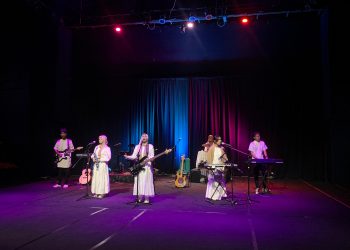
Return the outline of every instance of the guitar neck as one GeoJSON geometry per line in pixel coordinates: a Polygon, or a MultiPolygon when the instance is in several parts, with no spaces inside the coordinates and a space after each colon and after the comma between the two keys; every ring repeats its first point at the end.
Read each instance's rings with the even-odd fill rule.
{"type": "Polygon", "coordinates": [[[144,163],[151,162],[163,155],[166,154],[166,151],[163,152],[151,158],[145,160],[144,163]]]}
{"type": "Polygon", "coordinates": [[[182,178],[183,173],[184,161],[184,159],[182,159],[180,171],[180,175],[182,178]]]}

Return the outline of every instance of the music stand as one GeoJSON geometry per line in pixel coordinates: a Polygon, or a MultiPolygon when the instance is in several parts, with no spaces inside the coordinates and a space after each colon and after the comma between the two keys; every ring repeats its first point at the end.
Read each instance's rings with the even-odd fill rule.
{"type": "Polygon", "coordinates": [[[87,178],[86,188],[86,192],[84,196],[83,196],[76,200],[79,201],[83,199],[89,199],[93,197],[90,194],[89,189],[88,174],[88,170],[90,166],[90,160],[91,160],[89,151],[92,145],[93,144],[88,144],[88,146],[86,148],[85,153],[87,156],[87,161],[85,167],[87,178]]]}
{"type": "Polygon", "coordinates": [[[246,156],[248,156],[247,166],[248,170],[248,183],[247,197],[247,201],[250,205],[253,202],[258,202],[256,203],[260,202],[252,199],[251,200],[250,193],[250,176],[251,168],[250,159],[249,161],[250,156],[249,154],[235,148],[229,144],[225,143],[222,144],[230,149],[237,152],[242,154],[246,156]]]}

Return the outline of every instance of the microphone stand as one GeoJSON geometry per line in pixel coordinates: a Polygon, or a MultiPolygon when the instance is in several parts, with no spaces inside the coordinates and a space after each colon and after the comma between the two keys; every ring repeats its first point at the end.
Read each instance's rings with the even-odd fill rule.
{"type": "Polygon", "coordinates": [[[250,159],[250,155],[247,153],[242,151],[235,148],[229,144],[226,143],[222,145],[229,147],[228,148],[230,149],[237,152],[242,154],[246,156],[248,156],[247,166],[248,172],[248,181],[247,200],[250,205],[253,202],[259,202],[251,199],[250,194],[250,179],[251,165],[249,159],[250,159]]]}
{"type": "Polygon", "coordinates": [[[90,149],[93,144],[88,144],[85,151],[85,154],[87,154],[87,160],[85,168],[87,181],[86,184],[86,191],[85,195],[78,199],[77,201],[84,199],[90,199],[91,197],[89,191],[89,186],[88,177],[89,175],[88,170],[90,166],[90,159],[91,161],[89,150],[90,152],[90,149]]]}

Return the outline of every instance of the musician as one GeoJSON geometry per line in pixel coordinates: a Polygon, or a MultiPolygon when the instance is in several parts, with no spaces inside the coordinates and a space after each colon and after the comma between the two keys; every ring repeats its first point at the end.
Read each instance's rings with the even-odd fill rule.
{"type": "MultiPolygon", "coordinates": [[[[69,173],[71,165],[71,154],[68,154],[66,158],[61,159],[57,164],[58,172],[57,182],[53,187],[55,188],[62,187],[62,183],[63,185],[64,183],[63,188],[68,188],[69,173]]],[[[67,138],[67,131],[65,128],[61,128],[60,131],[60,135],[61,139],[59,139],[56,143],[54,147],[54,150],[59,157],[64,157],[65,155],[61,152],[67,149],[74,151],[74,146],[72,140],[67,138]]]]}
{"type": "MultiPolygon", "coordinates": [[[[149,162],[144,166],[144,170],[140,171],[138,175],[134,177],[134,182],[133,195],[138,195],[138,202],[142,202],[143,197],[144,199],[143,203],[149,204],[149,198],[154,196],[154,190],[153,175],[152,164],[153,163],[149,162]]],[[[150,158],[154,157],[154,148],[152,144],[149,144],[149,138],[147,133],[143,133],[140,140],[139,144],[135,147],[132,155],[128,156],[129,155],[124,155],[126,159],[133,160],[140,159],[146,156],[150,158]]]]}
{"type": "MultiPolygon", "coordinates": [[[[264,141],[261,140],[259,132],[254,132],[253,135],[253,139],[254,139],[250,144],[248,149],[253,159],[268,159],[267,149],[268,149],[264,141]]],[[[256,164],[254,168],[254,178],[256,189],[256,194],[259,194],[259,173],[261,172],[263,177],[262,180],[262,184],[263,190],[262,188],[263,193],[264,193],[268,192],[266,179],[267,175],[266,170],[267,172],[266,166],[263,164],[256,164]]]]}
{"type": "MultiPolygon", "coordinates": [[[[214,200],[220,200],[224,197],[227,197],[226,192],[226,185],[224,177],[224,167],[218,167],[208,175],[208,180],[206,192],[206,198],[214,200]],[[219,185],[220,182],[220,187],[219,185]]],[[[220,136],[215,136],[214,138],[213,145],[209,148],[207,157],[208,159],[207,164],[223,164],[228,161],[227,156],[222,146],[221,147],[222,140],[220,136]]]]}
{"type": "Polygon", "coordinates": [[[214,136],[212,135],[208,135],[208,139],[207,142],[202,145],[203,148],[204,146],[204,152],[208,152],[209,148],[213,145],[214,141],[214,136]]]}
{"type": "MultiPolygon", "coordinates": [[[[213,135],[209,135],[206,143],[202,144],[203,150],[198,151],[197,155],[196,164],[196,168],[199,168],[201,164],[205,164],[203,163],[207,162],[207,153],[209,149],[213,144],[214,140],[214,136],[213,135]]],[[[207,170],[203,168],[201,170],[201,174],[202,176],[206,176],[207,174],[207,170]]]]}
{"type": "Polygon", "coordinates": [[[95,146],[94,153],[90,156],[94,162],[91,190],[93,197],[98,198],[104,198],[110,191],[109,173],[108,164],[111,158],[111,150],[108,145],[108,141],[106,135],[99,135],[99,145],[95,146]]]}

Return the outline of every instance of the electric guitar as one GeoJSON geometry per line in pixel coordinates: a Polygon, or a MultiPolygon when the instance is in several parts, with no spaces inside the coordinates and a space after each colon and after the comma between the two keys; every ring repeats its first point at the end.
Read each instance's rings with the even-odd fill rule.
{"type": "Polygon", "coordinates": [[[181,158],[181,165],[180,169],[177,173],[176,175],[175,186],[178,188],[184,188],[187,184],[188,181],[186,176],[183,175],[184,163],[185,159],[185,155],[182,155],[181,158]]]}
{"type": "Polygon", "coordinates": [[[57,151],[60,153],[58,154],[56,153],[54,164],[55,162],[56,164],[65,159],[67,159],[67,157],[71,157],[71,153],[74,153],[72,152],[77,151],[83,149],[83,147],[78,147],[74,149],[68,149],[68,148],[62,151],[57,151]]]}
{"type": "Polygon", "coordinates": [[[149,162],[151,162],[160,157],[161,156],[165,155],[171,152],[173,150],[171,149],[166,149],[165,151],[161,153],[156,155],[153,157],[149,158],[146,156],[143,157],[132,166],[128,169],[131,173],[133,176],[138,175],[139,172],[143,170],[144,170],[144,166],[149,162]]]}

